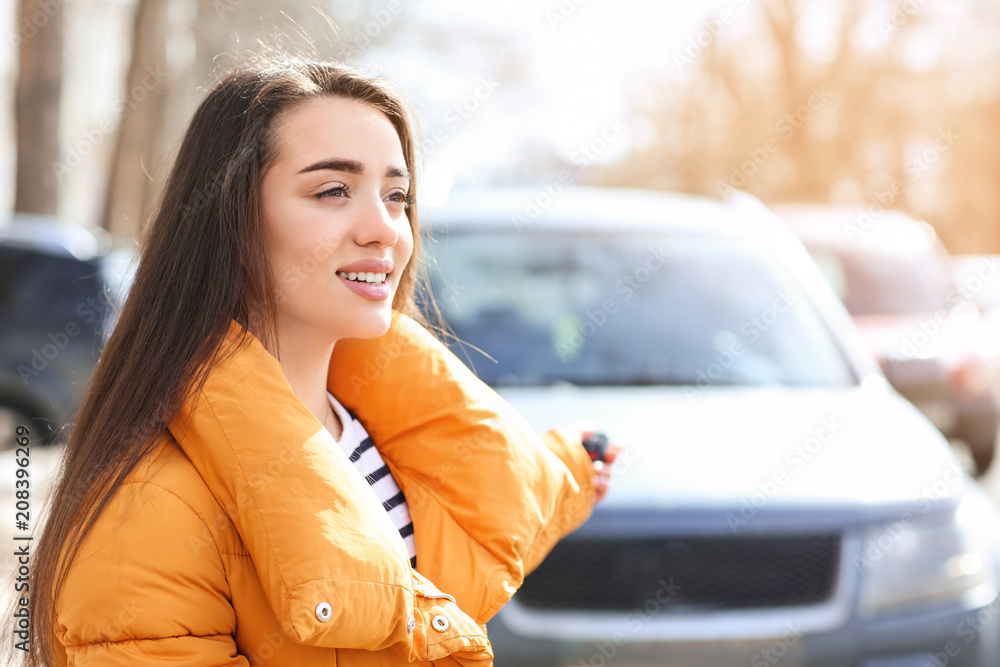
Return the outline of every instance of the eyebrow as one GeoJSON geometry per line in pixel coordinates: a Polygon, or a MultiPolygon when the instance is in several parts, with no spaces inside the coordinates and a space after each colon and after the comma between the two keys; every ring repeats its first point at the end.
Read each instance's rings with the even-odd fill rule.
{"type": "MultiPolygon", "coordinates": [[[[298,174],[321,170],[326,170],[341,171],[354,174],[362,174],[365,170],[365,164],[357,160],[334,158],[328,158],[316,162],[300,170],[298,174]]],[[[410,172],[405,167],[391,166],[386,170],[385,176],[388,178],[410,178],[410,172]]]]}

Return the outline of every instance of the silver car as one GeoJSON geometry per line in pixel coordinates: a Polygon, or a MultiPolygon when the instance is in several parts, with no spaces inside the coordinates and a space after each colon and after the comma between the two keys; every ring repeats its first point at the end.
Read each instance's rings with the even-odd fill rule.
{"type": "Polygon", "coordinates": [[[423,214],[432,231],[432,293],[456,338],[455,351],[539,430],[586,418],[625,446],[610,493],[586,524],[559,544],[488,626],[498,666],[704,665],[845,665],[869,667],[990,666],[1000,665],[999,512],[962,470],[948,444],[926,418],[891,388],[842,305],[800,243],[760,204],[742,194],[725,203],[690,196],[551,186],[538,190],[483,190],[453,194],[446,205],[423,214]]]}

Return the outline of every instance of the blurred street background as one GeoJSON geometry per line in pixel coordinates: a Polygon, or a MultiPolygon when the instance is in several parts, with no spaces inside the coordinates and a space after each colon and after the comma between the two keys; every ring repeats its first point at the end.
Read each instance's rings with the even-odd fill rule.
{"type": "MultiPolygon", "coordinates": [[[[825,202],[858,211],[840,227],[851,242],[890,208],[929,222],[950,254],[981,258],[1000,251],[1000,7],[985,0],[715,0],[693,3],[676,0],[516,0],[503,4],[432,0],[77,0],[19,0],[0,10],[0,81],[12,103],[0,108],[0,211],[46,215],[93,230],[100,245],[132,251],[155,201],[186,122],[216,75],[245,51],[267,44],[294,52],[351,62],[393,79],[412,101],[423,131],[422,202],[433,205],[463,186],[537,185],[543,193],[572,184],[680,191],[719,197],[736,188],[752,193],[766,203],[825,202]]],[[[991,282],[995,269],[967,297],[988,313],[1000,297],[1000,281],[991,282]]],[[[973,277],[987,259],[966,266],[973,277]]]]}
{"type": "Polygon", "coordinates": [[[1000,131],[1000,4],[983,0],[711,0],[700,2],[633,0],[515,0],[502,4],[431,0],[212,0],[26,0],[6,3],[0,13],[0,82],[13,102],[0,110],[0,210],[46,213],[110,231],[118,243],[129,243],[142,226],[184,126],[217,70],[261,40],[369,67],[394,79],[413,101],[423,128],[427,184],[539,182],[568,167],[578,183],[717,193],[728,186],[748,191],[767,201],[816,199],[903,209],[929,220],[952,253],[1000,251],[1000,160],[995,149],[1000,131]]]}
{"type": "MultiPolygon", "coordinates": [[[[514,0],[502,3],[416,0],[9,0],[0,5],[0,82],[10,103],[0,106],[0,220],[20,221],[0,230],[23,245],[49,239],[46,224],[87,231],[86,250],[68,253],[87,265],[67,272],[100,273],[110,296],[117,294],[189,118],[219,73],[262,44],[311,57],[346,61],[393,80],[411,101],[422,130],[421,203],[433,207],[462,189],[518,186],[529,193],[508,216],[515,226],[535,219],[570,185],[683,192],[722,199],[744,190],[774,209],[804,243],[837,291],[889,380],[953,445],[965,470],[1000,505],[1000,470],[992,462],[1000,418],[1000,15],[1000,3],[990,0],[514,0]],[[887,237],[869,230],[895,228],[887,237]]],[[[4,343],[14,356],[12,380],[0,377],[0,439],[36,406],[13,398],[22,388],[52,382],[59,409],[49,420],[58,432],[84,388],[91,367],[60,368],[64,326],[92,325],[87,340],[99,340],[113,319],[115,299],[75,292],[63,295],[71,309],[4,343]]],[[[58,459],[58,447],[31,448],[33,525],[58,459]]],[[[22,278],[21,265],[4,255],[0,267],[0,329],[6,335],[15,329],[2,307],[22,278]]],[[[14,516],[15,456],[0,450],[0,498],[5,518],[14,516]]],[[[13,569],[11,554],[0,558],[4,577],[13,569]]],[[[98,350],[88,347],[83,355],[92,364],[98,350]]]]}

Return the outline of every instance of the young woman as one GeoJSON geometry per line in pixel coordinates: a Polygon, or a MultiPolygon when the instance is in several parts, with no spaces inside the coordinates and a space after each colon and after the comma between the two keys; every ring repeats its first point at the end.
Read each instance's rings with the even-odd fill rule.
{"type": "Polygon", "coordinates": [[[607,484],[607,471],[597,472],[578,439],[554,431],[540,438],[419,324],[413,301],[417,239],[414,128],[405,107],[387,85],[337,65],[271,57],[249,63],[224,77],[207,96],[189,126],[147,237],[134,284],[74,426],[46,529],[35,551],[30,583],[30,665],[297,665],[490,664],[493,656],[483,627],[556,542],[585,519],[607,484]]]}

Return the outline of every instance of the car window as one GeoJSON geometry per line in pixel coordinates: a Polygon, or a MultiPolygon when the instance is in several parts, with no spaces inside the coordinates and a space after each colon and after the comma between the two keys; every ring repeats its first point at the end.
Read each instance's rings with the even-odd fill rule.
{"type": "Polygon", "coordinates": [[[836,342],[802,291],[762,243],[711,234],[514,233],[481,231],[443,234],[428,248],[436,263],[430,281],[443,316],[461,343],[452,346],[488,384],[542,386],[562,381],[585,385],[706,384],[844,385],[855,380],[836,342]]]}
{"type": "Polygon", "coordinates": [[[813,256],[837,289],[851,315],[881,314],[915,312],[928,312],[949,307],[949,292],[954,286],[950,270],[942,259],[935,253],[913,256],[869,252],[841,253],[814,249],[813,256]]]}

